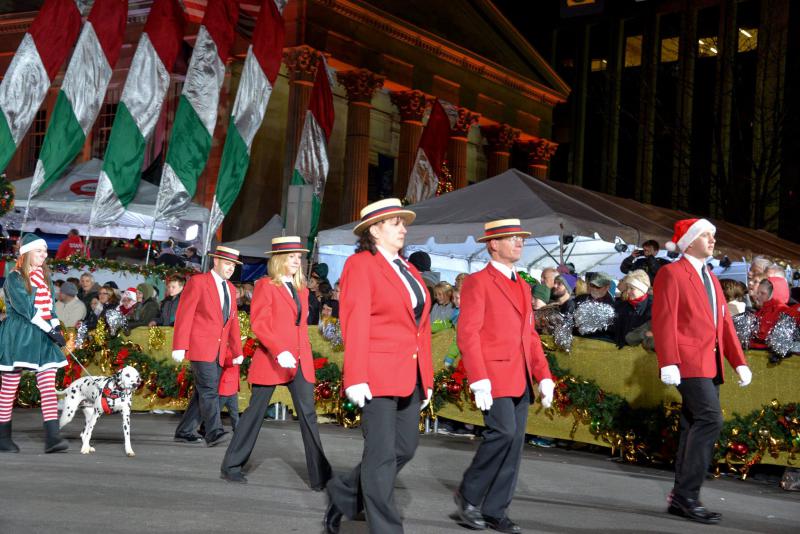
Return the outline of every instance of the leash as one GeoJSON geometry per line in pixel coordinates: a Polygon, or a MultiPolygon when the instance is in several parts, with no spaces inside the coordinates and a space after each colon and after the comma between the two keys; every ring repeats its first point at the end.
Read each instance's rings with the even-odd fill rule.
{"type": "Polygon", "coordinates": [[[64,349],[65,348],[67,352],[77,364],[81,367],[88,377],[93,377],[93,376],[74,354],[71,349],[65,345],[64,349]]]}

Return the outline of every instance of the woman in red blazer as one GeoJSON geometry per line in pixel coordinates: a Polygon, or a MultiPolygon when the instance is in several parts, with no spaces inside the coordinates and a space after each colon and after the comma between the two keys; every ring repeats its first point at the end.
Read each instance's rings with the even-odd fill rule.
{"type": "Polygon", "coordinates": [[[330,503],[324,519],[325,532],[338,532],[342,515],[353,518],[364,508],[370,533],[402,533],[402,517],[391,499],[397,472],[413,457],[418,443],[419,410],[430,400],[433,384],[431,349],[430,304],[424,283],[418,271],[399,256],[406,233],[406,227],[416,215],[403,207],[398,199],[386,199],[366,206],[361,212],[361,220],[354,231],[359,237],[357,252],[346,261],[341,279],[340,315],[345,348],[343,381],[347,397],[362,409],[362,429],[365,441],[362,462],[346,475],[333,478],[328,485],[330,503]]]}
{"type": "Polygon", "coordinates": [[[252,386],[250,404],[240,419],[221,466],[221,477],[229,482],[247,483],[242,470],[254,447],[271,397],[277,385],[288,386],[300,424],[304,446],[310,486],[316,491],[321,491],[331,477],[331,467],[325,456],[319,435],[314,399],[315,373],[307,328],[308,304],[308,291],[301,267],[301,255],[307,252],[298,236],[273,238],[268,267],[269,276],[261,279],[256,283],[251,306],[251,326],[260,344],[253,356],[248,375],[248,381],[252,386]]]}

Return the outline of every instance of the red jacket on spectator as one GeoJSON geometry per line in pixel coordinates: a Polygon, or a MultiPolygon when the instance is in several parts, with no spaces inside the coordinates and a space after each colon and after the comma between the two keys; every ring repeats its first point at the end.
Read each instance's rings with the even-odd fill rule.
{"type": "Polygon", "coordinates": [[[232,363],[233,355],[229,352],[226,358],[221,375],[219,385],[218,392],[220,396],[229,396],[237,394],[239,390],[240,378],[240,366],[232,363]]]}
{"type": "Polygon", "coordinates": [[[767,348],[765,343],[767,337],[774,326],[780,318],[781,313],[793,316],[797,315],[786,304],[789,299],[789,291],[788,284],[784,278],[774,277],[767,278],[773,284],[773,291],[771,299],[763,304],[761,308],[755,314],[759,321],[759,328],[754,340],[751,343],[751,347],[757,349],[763,349],[767,348]]]}
{"type": "Polygon", "coordinates": [[[78,235],[68,235],[66,239],[60,244],[56,254],[55,259],[66,259],[73,255],[85,256],[88,260],[90,257],[89,251],[85,247],[82,238],[78,235]]]}

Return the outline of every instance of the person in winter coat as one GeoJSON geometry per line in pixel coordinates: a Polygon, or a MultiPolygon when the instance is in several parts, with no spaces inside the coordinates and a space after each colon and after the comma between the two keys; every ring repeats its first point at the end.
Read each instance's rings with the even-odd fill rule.
{"type": "Polygon", "coordinates": [[[131,329],[142,326],[148,326],[150,322],[155,320],[160,315],[160,308],[158,302],[155,297],[155,290],[150,284],[142,283],[137,286],[137,304],[133,311],[132,316],[128,316],[128,329],[131,329]]]}
{"type": "Polygon", "coordinates": [[[615,333],[615,340],[619,349],[627,345],[626,336],[632,331],[640,327],[651,320],[652,297],[649,293],[650,287],[650,278],[644,270],[636,270],[628,274],[622,281],[625,287],[624,298],[615,305],[617,315],[615,333]]]}

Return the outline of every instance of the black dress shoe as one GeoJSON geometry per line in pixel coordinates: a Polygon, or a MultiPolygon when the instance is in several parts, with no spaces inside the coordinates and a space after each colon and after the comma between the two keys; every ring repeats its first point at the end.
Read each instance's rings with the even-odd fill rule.
{"type": "Polygon", "coordinates": [[[228,482],[235,483],[243,484],[247,484],[247,479],[241,471],[229,471],[221,470],[220,478],[228,482]]]}
{"type": "Polygon", "coordinates": [[[521,528],[506,516],[500,518],[496,518],[488,516],[484,516],[485,523],[490,528],[497,531],[510,534],[518,534],[522,532],[521,528]]]}
{"type": "Polygon", "coordinates": [[[465,500],[459,491],[454,494],[454,500],[458,508],[457,513],[457,518],[460,525],[475,530],[485,530],[487,525],[479,509],[465,500]]]}
{"type": "Polygon", "coordinates": [[[667,512],[670,514],[686,518],[690,520],[706,524],[718,523],[721,519],[721,514],[708,511],[699,500],[693,499],[687,499],[674,494],[667,512]]]}
{"type": "Polygon", "coordinates": [[[323,519],[323,525],[325,534],[339,534],[341,522],[342,517],[342,513],[336,505],[331,501],[330,501],[323,519]]]}
{"type": "Polygon", "coordinates": [[[202,441],[202,437],[196,434],[177,434],[173,437],[175,442],[180,442],[187,443],[198,444],[202,441]]]}
{"type": "Polygon", "coordinates": [[[209,447],[214,447],[227,442],[231,439],[231,433],[223,431],[215,437],[211,439],[207,439],[206,446],[209,447]]]}

